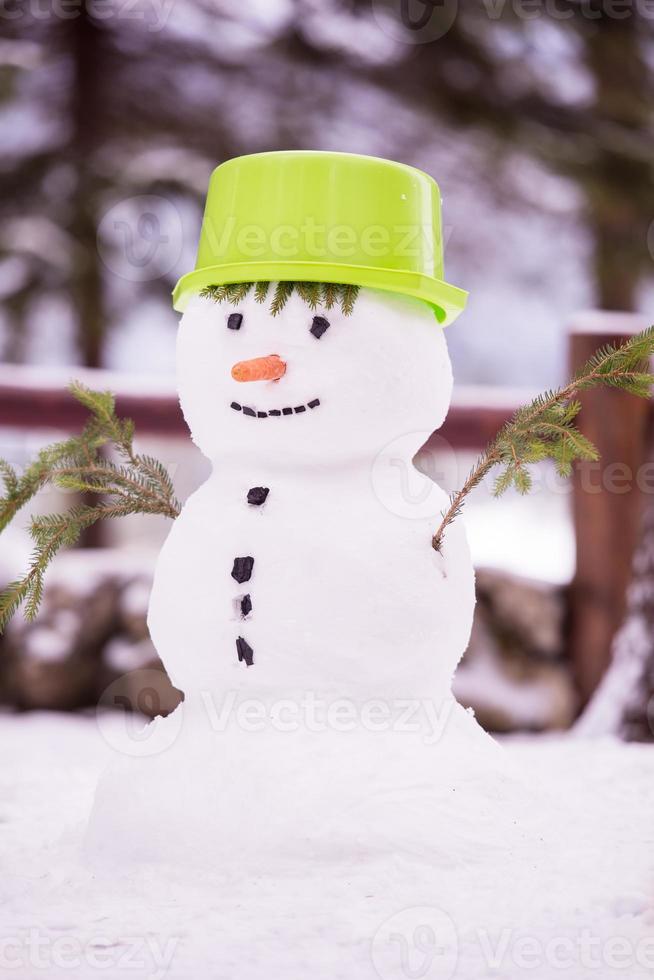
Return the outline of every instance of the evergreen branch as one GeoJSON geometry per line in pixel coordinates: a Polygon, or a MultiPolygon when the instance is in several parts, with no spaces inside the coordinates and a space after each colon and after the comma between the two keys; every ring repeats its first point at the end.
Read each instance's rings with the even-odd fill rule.
{"type": "Polygon", "coordinates": [[[331,310],[338,300],[338,293],[339,289],[338,284],[332,283],[323,283],[323,303],[327,310],[331,310]]]}
{"type": "Polygon", "coordinates": [[[11,583],[0,596],[0,631],[4,630],[8,622],[23,602],[25,603],[25,618],[30,621],[35,618],[43,596],[44,576],[49,565],[61,548],[74,545],[84,530],[99,520],[125,516],[139,512],[138,505],[134,502],[121,505],[102,504],[95,506],[81,506],[73,508],[64,514],[48,515],[32,518],[29,531],[35,545],[28,571],[24,577],[11,583]]]}
{"type": "Polygon", "coordinates": [[[311,310],[315,310],[319,304],[321,296],[320,283],[314,282],[296,282],[296,290],[298,294],[304,301],[308,305],[311,310]]]}
{"type": "Polygon", "coordinates": [[[152,458],[135,455],[131,466],[118,466],[107,460],[92,465],[75,467],[54,467],[51,475],[52,483],[60,488],[111,495],[130,495],[144,506],[149,505],[157,508],[157,512],[173,518],[177,517],[181,508],[175,497],[171,479],[159,463],[166,476],[158,476],[152,465],[152,458]]]}
{"type": "MultiPolygon", "coordinates": [[[[278,281],[275,286],[269,308],[272,315],[276,316],[281,312],[295,291],[313,311],[322,304],[328,311],[338,304],[345,316],[352,314],[360,289],[356,285],[302,281],[278,281]]],[[[211,285],[201,288],[199,296],[217,302],[227,302],[236,305],[248,296],[254,285],[254,298],[257,303],[266,302],[271,285],[269,281],[215,285],[211,285]]]]}
{"type": "Polygon", "coordinates": [[[340,287],[341,299],[341,309],[344,315],[349,315],[352,313],[359,291],[359,287],[351,284],[347,284],[340,287]]]}
{"type": "Polygon", "coordinates": [[[253,287],[254,283],[250,282],[238,283],[226,287],[226,297],[232,304],[237,304],[243,301],[253,287]]]}
{"type": "Polygon", "coordinates": [[[16,493],[18,486],[18,477],[14,469],[4,460],[0,459],[0,476],[2,477],[8,496],[16,493]]]}
{"type": "Polygon", "coordinates": [[[265,302],[268,294],[270,283],[265,281],[260,281],[255,284],[255,301],[260,304],[265,302]]]}
{"type": "Polygon", "coordinates": [[[451,496],[449,507],[443,512],[441,522],[432,539],[434,549],[441,552],[445,532],[460,513],[468,494],[498,465],[505,467],[495,481],[493,492],[497,497],[513,486],[521,493],[527,493],[532,486],[528,465],[551,457],[560,476],[570,476],[574,460],[595,460],[599,458],[596,448],[573,424],[580,409],[577,393],[599,386],[610,386],[641,397],[649,397],[654,377],[649,371],[649,361],[654,353],[654,326],[616,347],[608,346],[597,351],[565,387],[540,395],[529,404],[517,410],[481,456],[462,487],[451,496]]]}
{"type": "Polygon", "coordinates": [[[227,287],[224,285],[209,285],[201,288],[199,295],[202,298],[206,298],[216,302],[222,302],[226,297],[226,291],[227,287]]]}
{"type": "Polygon", "coordinates": [[[11,522],[21,508],[41,490],[48,482],[51,469],[64,459],[80,459],[86,450],[94,452],[107,441],[107,437],[98,433],[96,426],[91,422],[80,436],[54,444],[40,451],[35,461],[29,465],[20,478],[6,480],[6,475],[9,471],[14,472],[7,462],[2,461],[3,474],[5,474],[6,495],[0,499],[0,532],[11,522]]]}
{"type": "Polygon", "coordinates": [[[289,281],[279,281],[275,289],[273,299],[271,303],[270,310],[272,316],[278,315],[284,308],[293,292],[296,283],[289,281]]]}
{"type": "Polygon", "coordinates": [[[32,517],[29,528],[35,546],[29,568],[24,577],[13,582],[0,595],[0,632],[24,602],[27,619],[36,616],[42,597],[45,571],[60,549],[74,545],[85,529],[100,520],[140,513],[177,518],[181,508],[175,495],[171,477],[163,465],[153,457],[136,453],[133,447],[134,426],[131,420],[116,416],[114,396],[108,392],[96,392],[77,382],[70,384],[71,394],[92,413],[81,434],[43,449],[20,478],[6,462],[0,460],[0,472],[5,482],[5,496],[0,499],[0,532],[22,508],[45,485],[101,495],[103,500],[95,506],[77,506],[63,513],[32,517]],[[102,457],[100,449],[111,444],[123,462],[118,464],[102,457]]]}
{"type": "Polygon", "coordinates": [[[465,482],[460,490],[450,495],[450,505],[442,515],[442,521],[432,540],[432,545],[434,549],[440,552],[445,531],[460,514],[466,497],[474,488],[478,486],[495,465],[500,461],[498,454],[491,445],[479,459],[469,474],[465,482]]]}
{"type": "Polygon", "coordinates": [[[175,497],[175,493],[172,479],[165,467],[160,461],[153,457],[146,455],[137,455],[136,459],[141,470],[151,482],[153,488],[161,487],[169,496],[171,500],[179,513],[181,506],[175,497]]]}

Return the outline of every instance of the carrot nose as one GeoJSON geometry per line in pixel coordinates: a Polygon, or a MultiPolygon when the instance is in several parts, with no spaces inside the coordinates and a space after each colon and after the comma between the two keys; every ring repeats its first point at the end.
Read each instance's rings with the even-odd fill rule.
{"type": "Polygon", "coordinates": [[[274,354],[235,363],[231,370],[231,375],[234,380],[241,382],[247,382],[267,380],[278,380],[283,376],[286,370],[286,364],[278,355],[274,354]]]}

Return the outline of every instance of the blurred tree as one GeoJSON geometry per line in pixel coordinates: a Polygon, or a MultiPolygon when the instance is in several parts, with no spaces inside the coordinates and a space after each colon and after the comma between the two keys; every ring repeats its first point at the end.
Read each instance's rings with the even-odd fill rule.
{"type": "Polygon", "coordinates": [[[577,725],[580,734],[592,736],[611,735],[635,741],[654,741],[654,502],[650,499],[643,514],[640,538],[634,556],[632,579],[627,595],[627,609],[624,622],[614,639],[611,665],[577,725]]]}
{"type": "Polygon", "coordinates": [[[412,106],[427,109],[436,120],[446,120],[451,127],[473,129],[487,134],[487,180],[502,183],[502,152],[523,152],[550,170],[573,181],[581,192],[585,221],[592,247],[596,303],[602,309],[632,310],[636,304],[639,285],[652,274],[652,256],[648,250],[648,228],[654,214],[652,127],[654,120],[654,20],[641,5],[561,0],[555,5],[526,2],[457,4],[455,0],[355,0],[322,4],[318,15],[313,0],[305,0],[286,37],[287,50],[300,61],[314,62],[318,54],[338,59],[342,70],[380,86],[412,106]],[[352,37],[369,30],[372,21],[396,40],[392,53],[380,63],[371,60],[352,47],[352,37]],[[341,22],[338,34],[323,28],[331,6],[331,16],[341,22]]]}
{"type": "Polygon", "coordinates": [[[592,256],[598,306],[632,309],[641,283],[652,269],[646,238],[653,203],[651,150],[654,26],[637,3],[611,17],[599,1],[558,0],[556,6],[528,2],[456,4],[453,0],[297,0],[264,4],[246,0],[237,7],[226,0],[186,0],[182,7],[165,0],[142,0],[38,9],[18,0],[7,0],[2,12],[6,40],[0,48],[0,96],[6,132],[4,143],[0,284],[10,329],[7,357],[22,360],[34,315],[43,300],[57,300],[71,320],[78,357],[89,366],[103,363],[108,330],[140,302],[154,295],[164,299],[181,266],[153,264],[151,276],[127,255],[128,241],[174,235],[191,245],[210,168],[229,155],[283,147],[351,145],[348,121],[369,127],[371,147],[411,161],[423,141],[456,129],[484,137],[476,152],[483,178],[509,198],[516,192],[508,159],[517,153],[572,181],[580,192],[592,256]],[[120,212],[98,250],[98,228],[110,207],[146,194],[153,198],[143,212],[120,212]],[[157,196],[164,211],[171,203],[180,220],[172,231],[157,210],[157,196]]]}
{"type": "MultiPolygon", "coordinates": [[[[4,145],[1,252],[4,261],[4,308],[9,320],[9,359],[22,359],[30,317],[40,299],[63,300],[72,319],[75,342],[81,362],[88,366],[101,366],[108,330],[118,318],[112,299],[122,272],[132,291],[124,306],[152,293],[168,297],[175,269],[145,273],[129,268],[128,237],[138,235],[138,227],[127,228],[100,253],[97,230],[104,213],[114,204],[141,194],[158,195],[183,211],[185,199],[200,207],[208,175],[216,160],[239,152],[242,144],[225,106],[229,84],[245,75],[237,58],[221,58],[217,39],[229,33],[231,17],[217,8],[205,10],[202,3],[188,2],[186,14],[195,25],[195,33],[180,37],[164,24],[148,22],[148,10],[133,3],[116,6],[111,17],[100,4],[96,18],[83,1],[63,13],[53,9],[36,17],[28,6],[2,7],[8,38],[0,49],[0,93],[4,95],[6,131],[13,136],[4,145]],[[213,34],[203,33],[203,20],[210,15],[213,34]]],[[[163,16],[167,7],[153,4],[151,16],[163,16]]],[[[137,216],[157,221],[157,213],[137,216]]]]}

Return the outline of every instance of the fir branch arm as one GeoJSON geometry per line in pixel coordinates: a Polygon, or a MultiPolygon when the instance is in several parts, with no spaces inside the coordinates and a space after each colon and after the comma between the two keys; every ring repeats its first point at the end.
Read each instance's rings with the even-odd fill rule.
{"type": "Polygon", "coordinates": [[[95,392],[78,383],[70,385],[71,394],[91,412],[91,418],[80,435],[42,450],[20,478],[5,461],[0,461],[0,472],[5,484],[5,495],[0,500],[0,532],[23,506],[46,484],[77,491],[97,493],[105,499],[96,506],[75,507],[65,513],[33,517],[29,528],[35,545],[30,566],[23,578],[11,583],[0,596],[0,632],[24,601],[26,618],[35,617],[42,597],[45,571],[60,549],[75,544],[83,530],[98,521],[140,513],[177,518],[181,508],[175,496],[171,478],[164,466],[152,457],[136,453],[133,447],[134,426],[131,420],[116,416],[113,394],[106,392],[95,392]],[[124,462],[117,464],[101,456],[100,449],[105,444],[111,444],[124,462]]]}
{"type": "Polygon", "coordinates": [[[33,518],[30,525],[30,534],[35,543],[29,569],[23,578],[12,582],[0,596],[0,632],[4,630],[7,624],[20,605],[25,601],[25,618],[30,621],[35,617],[43,597],[44,577],[47,568],[60,549],[75,544],[84,530],[99,520],[125,516],[139,512],[133,501],[120,504],[103,504],[91,507],[85,506],[74,508],[64,514],[50,515],[33,518]]]}
{"type": "Polygon", "coordinates": [[[74,467],[66,466],[54,468],[51,474],[52,482],[59,488],[81,492],[90,492],[129,499],[140,506],[143,512],[158,513],[174,519],[180,514],[180,505],[175,497],[171,481],[161,464],[165,477],[160,477],[151,465],[158,461],[136,455],[132,466],[117,466],[109,461],[104,461],[100,464],[74,467]]]}
{"type": "Polygon", "coordinates": [[[461,511],[465,498],[474,488],[478,486],[499,460],[492,444],[479,459],[469,474],[461,489],[450,495],[450,502],[449,506],[442,516],[442,521],[432,539],[432,545],[435,550],[441,551],[444,534],[446,530],[454,521],[461,511]]]}
{"type": "Polygon", "coordinates": [[[593,445],[573,424],[581,406],[576,397],[579,392],[598,386],[614,387],[641,397],[649,397],[654,378],[649,369],[649,360],[654,353],[654,326],[616,347],[609,346],[598,351],[566,386],[538,397],[528,405],[518,410],[481,456],[463,486],[451,496],[451,501],[432,539],[432,545],[437,551],[441,551],[445,532],[460,512],[468,495],[497,464],[505,467],[495,482],[494,493],[498,496],[513,485],[521,493],[529,492],[531,481],[528,466],[547,458],[553,459],[560,474],[567,477],[575,460],[596,460],[599,454],[593,445]]]}
{"type": "Polygon", "coordinates": [[[88,425],[80,436],[54,444],[40,451],[35,461],[29,465],[20,478],[6,461],[0,459],[0,471],[5,483],[5,496],[0,499],[0,532],[11,522],[21,508],[49,483],[53,468],[66,459],[78,459],[87,452],[97,455],[97,449],[107,441],[107,437],[101,435],[94,425],[88,425]]]}

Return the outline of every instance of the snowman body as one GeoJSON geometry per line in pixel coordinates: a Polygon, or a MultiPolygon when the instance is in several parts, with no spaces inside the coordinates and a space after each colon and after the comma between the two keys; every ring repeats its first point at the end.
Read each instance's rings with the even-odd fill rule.
{"type": "Polygon", "coordinates": [[[213,474],[186,504],[165,545],[157,567],[148,619],[153,639],[172,680],[184,693],[189,704],[236,689],[277,696],[304,688],[344,697],[449,696],[451,676],[468,640],[474,603],[473,573],[462,527],[452,528],[442,555],[431,548],[431,536],[447,497],[437,489],[429,496],[434,513],[416,515],[406,496],[413,457],[431,430],[442,422],[451,398],[451,370],[443,332],[425,303],[363,291],[350,317],[334,310],[313,311],[296,295],[277,318],[250,297],[236,308],[197,298],[182,318],[178,348],[178,383],[183,410],[197,445],[213,461],[213,474]],[[233,364],[274,353],[287,367],[280,380],[241,383],[230,377],[233,364]],[[388,484],[398,491],[398,507],[389,506],[388,484]],[[317,315],[323,332],[317,338],[311,328],[317,315]]]}

